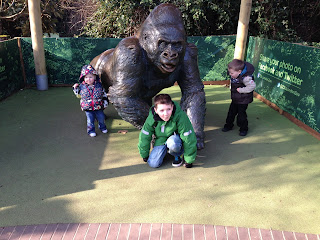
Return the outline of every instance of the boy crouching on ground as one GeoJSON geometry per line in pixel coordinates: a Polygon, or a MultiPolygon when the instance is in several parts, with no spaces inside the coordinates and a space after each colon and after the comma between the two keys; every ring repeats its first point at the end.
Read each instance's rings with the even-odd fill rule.
{"type": "Polygon", "coordinates": [[[172,162],[172,166],[177,167],[181,166],[183,163],[181,156],[183,154],[185,163],[185,167],[190,168],[195,160],[197,152],[197,141],[195,133],[191,123],[187,115],[180,107],[177,103],[173,102],[168,94],[159,94],[154,99],[154,106],[150,108],[149,114],[140,133],[138,147],[140,154],[144,161],[148,163],[150,167],[156,168],[161,166],[164,158],[167,152],[175,157],[174,161],[172,162]],[[150,145],[154,137],[154,146],[150,154],[150,145]]]}

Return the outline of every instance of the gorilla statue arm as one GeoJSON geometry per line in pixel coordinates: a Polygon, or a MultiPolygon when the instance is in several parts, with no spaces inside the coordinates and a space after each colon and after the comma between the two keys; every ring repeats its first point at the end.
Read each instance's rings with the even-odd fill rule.
{"type": "Polygon", "coordinates": [[[182,108],[187,114],[192,124],[196,134],[197,138],[197,149],[204,149],[204,121],[206,109],[205,105],[206,103],[205,97],[204,86],[200,78],[198,67],[197,58],[197,49],[195,45],[189,43],[186,48],[186,51],[184,59],[184,68],[182,77],[178,81],[181,90],[182,96],[180,104],[182,108]]]}

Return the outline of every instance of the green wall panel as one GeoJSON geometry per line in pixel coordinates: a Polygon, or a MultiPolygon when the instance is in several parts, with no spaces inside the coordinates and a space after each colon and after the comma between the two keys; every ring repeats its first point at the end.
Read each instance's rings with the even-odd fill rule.
{"type": "MultiPolygon", "coordinates": [[[[89,64],[92,59],[107,49],[115,47],[121,39],[101,39],[79,38],[44,38],[44,43],[46,66],[49,84],[71,84],[77,81],[80,74],[81,68],[84,64],[89,64]]],[[[23,56],[27,78],[27,84],[35,84],[35,74],[31,38],[22,38],[23,56]]]]}
{"type": "Polygon", "coordinates": [[[18,46],[17,39],[0,42],[0,100],[6,98],[14,92],[24,87],[24,82],[21,68],[20,57],[18,46]]]}
{"type": "MultiPolygon", "coordinates": [[[[113,39],[109,38],[101,39],[77,38],[44,38],[44,45],[47,71],[49,84],[71,84],[75,82],[80,72],[81,67],[85,64],[87,64],[96,56],[108,49],[115,47],[121,39],[113,39]]],[[[195,44],[198,48],[198,59],[200,76],[203,81],[211,81],[224,80],[228,78],[226,68],[228,62],[232,60],[234,52],[234,47],[236,36],[209,36],[207,37],[189,37],[188,41],[195,44]]],[[[29,38],[23,38],[22,40],[24,61],[28,84],[35,84],[34,62],[33,57],[31,39],[29,38]]]]}
{"type": "MultiPolygon", "coordinates": [[[[252,62],[256,69],[254,74],[257,85],[256,92],[277,105],[281,108],[320,133],[320,49],[302,46],[289,43],[258,38],[250,37],[248,42],[247,61],[252,62]]],[[[88,64],[93,58],[108,49],[115,47],[121,39],[114,39],[106,38],[102,39],[80,38],[44,38],[44,45],[47,71],[49,84],[72,84],[77,82],[81,68],[84,64],[88,64]]],[[[194,43],[198,48],[198,60],[200,76],[203,81],[216,81],[229,79],[227,72],[227,64],[233,59],[236,36],[209,36],[205,37],[188,37],[188,42],[194,43]]],[[[0,42],[0,99],[3,99],[24,86],[17,39],[0,42]]],[[[27,85],[35,84],[35,74],[31,38],[21,38],[22,49],[27,85]]]]}
{"type": "Polygon", "coordinates": [[[320,133],[320,49],[283,42],[250,37],[248,47],[247,60],[255,65],[255,79],[257,83],[256,92],[275,104],[285,111],[289,113],[320,133]]]}
{"type": "Polygon", "coordinates": [[[214,81],[225,80],[229,79],[227,73],[227,64],[233,59],[234,55],[234,50],[235,46],[236,36],[208,36],[206,37],[200,36],[196,37],[188,37],[188,42],[193,43],[197,46],[198,50],[198,63],[200,74],[200,76],[203,81],[214,81]]]}

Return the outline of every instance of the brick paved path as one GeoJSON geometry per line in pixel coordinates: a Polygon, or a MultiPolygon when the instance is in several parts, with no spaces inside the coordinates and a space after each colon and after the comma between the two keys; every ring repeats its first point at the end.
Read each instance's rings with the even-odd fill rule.
{"type": "Polygon", "coordinates": [[[57,240],[55,239],[72,240],[84,239],[91,240],[98,240],[102,239],[109,240],[113,239],[116,240],[163,240],[167,239],[178,240],[228,240],[316,240],[320,240],[320,235],[281,231],[252,228],[230,227],[221,226],[203,225],[175,224],[113,224],[104,223],[100,224],[96,223],[92,224],[84,223],[78,224],[71,223],[69,224],[48,224],[6,227],[0,227],[0,240],[38,240],[57,240]]]}

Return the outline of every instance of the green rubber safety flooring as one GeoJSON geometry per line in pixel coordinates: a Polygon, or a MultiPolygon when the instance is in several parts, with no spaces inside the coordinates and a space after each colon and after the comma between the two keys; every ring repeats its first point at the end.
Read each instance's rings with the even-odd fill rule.
{"type": "MultiPolygon", "coordinates": [[[[47,91],[38,91],[34,89],[24,89],[0,102],[0,228],[3,235],[4,230],[25,229],[29,226],[52,226],[56,224],[111,224],[150,224],[161,224],[195,226],[230,226],[234,229],[265,229],[269,232],[279,231],[283,234],[295,232],[309,234],[319,240],[320,226],[320,145],[318,140],[256,98],[248,108],[249,131],[246,137],[239,136],[237,127],[226,133],[221,131],[225,120],[230,102],[230,93],[228,87],[207,85],[205,89],[207,102],[207,108],[205,124],[205,149],[199,151],[193,168],[189,169],[183,167],[173,168],[168,160],[159,169],[152,169],[140,158],[137,148],[139,130],[122,120],[112,106],[105,109],[106,121],[109,132],[105,134],[98,132],[96,138],[90,138],[86,133],[86,115],[80,110],[79,101],[73,94],[72,89],[67,87],[51,88],[47,91]]],[[[162,91],[179,101],[180,91],[177,85],[162,91]]],[[[291,239],[298,239],[297,234],[291,239]]]]}

